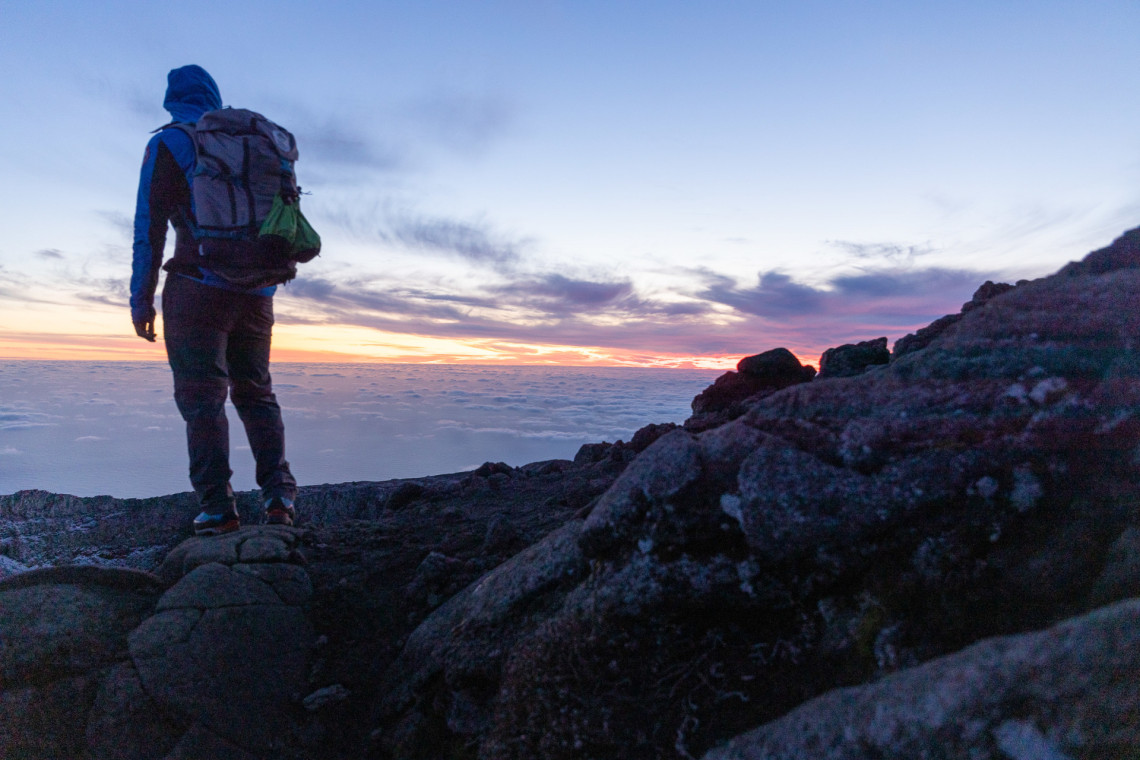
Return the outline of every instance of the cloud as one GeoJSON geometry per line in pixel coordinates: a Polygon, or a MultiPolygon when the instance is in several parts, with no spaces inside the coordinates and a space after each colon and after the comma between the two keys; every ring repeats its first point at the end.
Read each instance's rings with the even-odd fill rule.
{"type": "Polygon", "coordinates": [[[282,291],[284,298],[276,314],[280,323],[353,325],[396,333],[476,341],[489,350],[500,350],[517,355],[522,345],[617,346],[636,351],[684,351],[692,346],[699,353],[716,350],[722,339],[706,321],[711,305],[691,300],[665,301],[641,298],[630,280],[574,278],[557,272],[505,278],[497,283],[435,283],[428,287],[410,288],[395,278],[334,282],[326,279],[297,281],[282,291]]]}
{"type": "Polygon", "coordinates": [[[403,112],[414,133],[422,137],[426,136],[438,144],[455,152],[465,155],[476,155],[481,153],[507,132],[513,119],[513,109],[502,98],[453,92],[449,93],[438,93],[413,101],[404,107],[403,112]]]}
{"type": "Polygon", "coordinates": [[[543,313],[548,316],[564,316],[581,313],[586,310],[596,310],[620,304],[629,307],[634,285],[628,280],[600,282],[572,279],[555,273],[528,280],[520,280],[493,288],[494,292],[511,302],[543,313]]]}
{"type": "Polygon", "coordinates": [[[776,271],[760,272],[756,287],[742,288],[733,279],[704,271],[705,287],[697,294],[702,298],[731,307],[742,313],[773,320],[780,320],[791,327],[822,319],[838,322],[844,320],[872,321],[878,325],[916,325],[957,310],[980,283],[993,277],[993,273],[962,269],[889,267],[880,267],[835,276],[819,287],[799,282],[789,275],[776,271]]]}
{"type": "Polygon", "coordinates": [[[25,408],[0,406],[0,430],[17,430],[41,427],[58,426],[58,417],[46,413],[38,412],[25,408]]]}
{"type": "Polygon", "coordinates": [[[105,221],[113,227],[129,241],[133,240],[134,230],[134,217],[120,211],[98,211],[97,214],[105,221]]]}
{"type": "Polygon", "coordinates": [[[64,257],[61,251],[57,249],[42,249],[35,252],[35,255],[41,258],[60,260],[64,258],[64,257]]]}
{"type": "Polygon", "coordinates": [[[833,246],[838,248],[858,260],[884,260],[896,266],[911,265],[915,259],[937,252],[935,248],[928,244],[903,244],[886,242],[872,243],[861,243],[837,240],[827,242],[833,246]]]}
{"type": "Polygon", "coordinates": [[[119,308],[125,308],[129,302],[129,279],[125,277],[119,278],[97,278],[87,279],[72,277],[70,285],[76,288],[76,296],[83,301],[119,308]]]}
{"type": "Polygon", "coordinates": [[[785,317],[817,312],[822,308],[826,297],[825,291],[795,282],[790,276],[775,270],[758,274],[758,283],[754,288],[740,289],[733,279],[712,273],[705,273],[707,287],[698,294],[701,298],[726,305],[744,313],[767,317],[785,317]]]}
{"type": "Polygon", "coordinates": [[[487,224],[480,222],[464,222],[438,217],[416,216],[395,216],[389,219],[389,231],[381,234],[390,241],[395,241],[409,247],[436,251],[458,256],[474,263],[483,263],[501,266],[512,264],[520,258],[521,252],[529,243],[527,239],[512,240],[495,233],[487,224]]]}
{"type": "Polygon", "coordinates": [[[928,268],[916,270],[876,270],[854,275],[837,276],[831,282],[837,292],[855,298],[896,298],[931,297],[946,293],[962,292],[966,289],[974,289],[985,278],[984,274],[972,271],[938,268],[928,268]]]}
{"type": "Polygon", "coordinates": [[[324,122],[318,124],[304,123],[296,129],[297,142],[305,167],[332,164],[336,166],[379,171],[393,171],[403,168],[407,162],[402,150],[390,146],[374,135],[370,135],[354,126],[333,122],[324,122]]]}
{"type": "Polygon", "coordinates": [[[462,156],[475,156],[483,153],[506,133],[513,118],[513,111],[502,98],[468,93],[442,92],[413,98],[373,112],[346,113],[332,119],[304,108],[295,103],[278,103],[270,116],[295,133],[304,167],[302,172],[311,182],[314,177],[322,183],[346,181],[345,169],[355,172],[405,172],[421,170],[426,158],[440,148],[462,156]]]}

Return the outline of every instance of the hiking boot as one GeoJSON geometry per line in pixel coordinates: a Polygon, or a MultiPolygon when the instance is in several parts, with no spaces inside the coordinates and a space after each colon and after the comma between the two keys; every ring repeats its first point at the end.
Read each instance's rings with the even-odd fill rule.
{"type": "Polygon", "coordinates": [[[196,536],[213,536],[235,531],[240,528],[240,520],[238,514],[230,506],[217,513],[212,513],[204,510],[193,520],[193,529],[196,536]]]}
{"type": "Polygon", "coordinates": [[[277,525],[292,526],[296,517],[296,513],[293,499],[288,497],[276,496],[267,500],[264,505],[265,513],[265,523],[271,525],[277,525]]]}

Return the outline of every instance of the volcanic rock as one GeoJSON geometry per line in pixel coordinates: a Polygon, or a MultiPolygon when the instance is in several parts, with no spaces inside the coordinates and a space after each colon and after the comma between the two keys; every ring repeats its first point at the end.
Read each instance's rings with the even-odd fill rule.
{"type": "Polygon", "coordinates": [[[952,760],[1059,760],[1072,757],[1131,757],[1140,745],[1140,692],[1128,674],[1140,673],[1140,600],[1131,600],[1073,619],[1041,632],[985,640],[963,651],[887,677],[871,685],[837,690],[811,701],[778,720],[734,739],[726,746],[707,753],[703,760],[865,760],[936,757],[952,760]]]}
{"type": "MultiPolygon", "coordinates": [[[[481,715],[479,758],[667,757],[692,755],[832,689],[890,675],[985,639],[1047,628],[1101,604],[1140,594],[1132,558],[1140,492],[1140,363],[1132,337],[1140,332],[1140,271],[1120,269],[1093,275],[1055,277],[1020,285],[965,311],[954,327],[884,368],[833,383],[799,383],[750,401],[742,417],[704,431],[680,430],[664,435],[635,459],[574,532],[589,574],[528,598],[527,613],[479,623],[477,639],[465,634],[466,608],[445,605],[409,639],[417,677],[399,660],[384,677],[394,695],[382,722],[402,726],[393,756],[430,757],[445,746],[438,733],[458,697],[481,715]]],[[[540,572],[522,555],[491,575],[499,585],[540,572]]],[[[1023,717],[1010,705],[995,713],[993,725],[1011,743],[1023,717]]]]}
{"type": "Polygon", "coordinates": [[[790,386],[811,380],[816,372],[813,367],[803,366],[795,356],[785,348],[778,348],[760,354],[743,358],[738,363],[736,372],[728,372],[721,376],[692,401],[693,415],[685,421],[684,428],[692,432],[698,432],[712,428],[736,418],[745,412],[747,402],[790,386]]]}
{"type": "Polygon", "coordinates": [[[876,339],[827,349],[821,356],[818,378],[848,377],[860,374],[870,367],[888,364],[890,360],[890,353],[887,349],[887,337],[883,337],[876,339]]]}
{"type": "Polygon", "coordinates": [[[1014,289],[1014,285],[986,281],[975,292],[970,301],[963,304],[959,313],[942,317],[913,334],[909,334],[896,341],[891,357],[895,359],[925,347],[950,327],[958,322],[965,313],[982,306],[991,299],[1014,289]]]}

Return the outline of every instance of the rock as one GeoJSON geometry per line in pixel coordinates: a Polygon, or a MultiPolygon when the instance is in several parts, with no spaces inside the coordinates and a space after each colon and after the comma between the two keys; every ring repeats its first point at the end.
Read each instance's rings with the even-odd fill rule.
{"type": "Polygon", "coordinates": [[[663,424],[650,424],[643,427],[636,431],[628,444],[629,448],[638,453],[642,452],[658,439],[662,436],[678,428],[678,425],[674,423],[665,423],[663,424]]]}
{"type": "Polygon", "coordinates": [[[0,584],[0,685],[29,684],[63,675],[83,675],[125,658],[128,633],[153,609],[157,595],[157,584],[152,576],[134,571],[97,568],[48,568],[9,578],[0,584]]]}
{"type": "Polygon", "coordinates": [[[492,554],[504,553],[516,544],[521,538],[518,530],[511,522],[510,517],[503,515],[496,515],[489,521],[484,535],[483,546],[485,551],[492,554]]]}
{"type": "Polygon", "coordinates": [[[1117,270],[1140,267],[1140,227],[1125,232],[1108,246],[1091,253],[1081,261],[1070,263],[1061,270],[1059,275],[1073,277],[1103,274],[1117,270]]]}
{"type": "Polygon", "coordinates": [[[26,571],[28,568],[19,562],[4,555],[0,555],[0,580],[26,571]]]}
{"type": "Polygon", "coordinates": [[[1127,757],[1140,745],[1140,696],[1133,679],[1122,675],[1140,673],[1140,600],[1131,600],[1070,620],[1044,631],[983,641],[955,654],[897,673],[873,684],[830,692],[800,707],[788,715],[737,738],[704,756],[705,760],[758,760],[763,757],[790,760],[869,760],[886,757],[899,758],[938,757],[947,760],[1041,760],[1082,757],[1127,757]]]}
{"type": "Polygon", "coordinates": [[[189,728],[170,752],[162,760],[200,760],[205,757],[214,760],[260,760],[265,754],[248,752],[236,744],[221,737],[198,725],[194,725],[189,728]]]}
{"type": "Polygon", "coordinates": [[[432,757],[447,739],[434,728],[428,716],[438,708],[454,719],[460,714],[490,713],[500,670],[515,638],[525,632],[535,620],[526,612],[537,600],[560,596],[581,581],[587,565],[577,544],[582,521],[572,521],[500,566],[444,603],[412,633],[398,658],[388,669],[381,684],[382,712],[396,729],[384,735],[386,749],[397,757],[432,757]],[[482,694],[483,705],[478,709],[472,704],[473,693],[482,694]],[[461,697],[456,692],[465,686],[467,690],[461,697]]]}
{"type": "MultiPolygon", "coordinates": [[[[1133,345],[1140,330],[1140,269],[1125,268],[1090,277],[1055,277],[979,295],[979,302],[927,345],[878,370],[834,383],[801,383],[749,400],[742,416],[694,435],[691,430],[669,432],[643,451],[600,499],[583,524],[578,544],[591,570],[580,582],[530,599],[531,618],[480,625],[481,649],[465,634],[464,661],[495,656],[487,668],[438,664],[391,714],[390,725],[446,726],[457,697],[473,681],[491,715],[477,752],[485,760],[522,757],[684,757],[778,716],[838,686],[879,679],[986,638],[1045,628],[1087,610],[1094,587],[1107,603],[1130,591],[1131,540],[1140,476],[1140,360],[1133,345]]],[[[447,613],[408,640],[441,639],[464,618],[445,603],[447,613]]],[[[1009,746],[1034,739],[1008,715],[992,726],[1009,746]]],[[[501,582],[533,572],[522,554],[493,574],[501,582]]],[[[447,742],[445,738],[392,751],[402,757],[429,757],[447,742]]],[[[398,693],[408,681],[394,666],[388,681],[398,693]]]]}
{"type": "Polygon", "coordinates": [[[107,496],[84,498],[27,489],[10,495],[0,495],[0,540],[7,548],[3,554],[27,567],[77,563],[151,570],[171,548],[184,537],[198,506],[192,493],[145,499],[113,499],[107,496]]]}
{"type": "Polygon", "coordinates": [[[499,474],[510,476],[515,472],[512,467],[502,462],[492,463],[494,462],[486,462],[472,472],[474,475],[480,477],[488,477],[499,474]]]}
{"type": "Polygon", "coordinates": [[[849,377],[863,373],[869,367],[888,364],[890,360],[890,353],[887,349],[887,337],[827,349],[821,356],[818,378],[849,377]]]}
{"type": "Polygon", "coordinates": [[[87,567],[79,568],[65,567],[40,569],[0,581],[0,757],[80,757],[85,753],[88,709],[97,696],[101,674],[109,668],[112,673],[127,657],[127,635],[152,610],[159,590],[155,577],[136,571],[87,567]]]}
{"type": "Polygon", "coordinates": [[[234,569],[220,564],[213,563],[197,567],[163,595],[157,605],[156,612],[192,608],[203,610],[218,607],[235,607],[253,605],[278,605],[283,603],[269,584],[252,574],[238,572],[234,569]]]}
{"type": "Polygon", "coordinates": [[[642,454],[630,468],[626,469],[590,514],[583,528],[581,542],[588,556],[600,555],[629,534],[631,524],[643,514],[648,500],[666,498],[677,494],[696,481],[700,474],[699,449],[692,435],[684,430],[676,430],[659,439],[642,454]]]}
{"type": "Polygon", "coordinates": [[[608,442],[583,444],[576,453],[573,462],[576,465],[584,465],[599,462],[609,457],[610,452],[614,445],[608,442]]]}
{"type": "MultiPolygon", "coordinates": [[[[287,706],[305,688],[309,651],[315,636],[303,609],[296,605],[306,602],[304,570],[298,567],[286,570],[275,564],[260,567],[234,562],[246,546],[259,547],[253,554],[265,556],[265,545],[287,544],[296,537],[292,531],[269,528],[243,528],[244,536],[232,535],[205,540],[191,539],[170,555],[167,574],[195,565],[160,598],[155,613],[129,634],[129,651],[143,688],[162,713],[195,727],[181,742],[179,752],[190,752],[186,747],[216,746],[230,756],[269,753],[289,726],[287,706]],[[205,562],[211,556],[220,561],[205,562]]],[[[276,559],[280,552],[269,552],[276,559]]]]}
{"type": "Polygon", "coordinates": [[[893,348],[892,359],[896,359],[924,348],[961,319],[962,314],[954,314],[941,317],[925,327],[921,328],[915,333],[906,335],[897,340],[893,348]]]}
{"type": "Polygon", "coordinates": [[[297,553],[302,533],[299,529],[282,526],[246,526],[234,532],[213,537],[197,537],[186,540],[171,550],[155,573],[166,585],[171,585],[198,567],[209,564],[234,565],[240,562],[273,562],[300,559],[297,553]]]}
{"type": "Polygon", "coordinates": [[[0,694],[0,758],[76,758],[84,756],[86,747],[85,722],[87,706],[92,698],[95,687],[94,679],[87,676],[72,676],[44,682],[33,686],[15,687],[6,682],[0,694]]]}
{"type": "Polygon", "coordinates": [[[340,684],[337,684],[319,689],[303,699],[303,707],[310,712],[316,712],[330,705],[345,701],[351,696],[350,691],[340,684]]]}
{"type": "Polygon", "coordinates": [[[430,601],[431,606],[436,606],[440,600],[440,596],[448,591],[454,591],[453,578],[462,574],[466,566],[463,561],[432,551],[419,565],[411,582],[405,590],[406,595],[413,598],[426,597],[430,599],[434,597],[436,601],[430,601]]]}
{"type": "Polygon", "coordinates": [[[965,313],[973,309],[980,307],[993,298],[1013,290],[1015,286],[1007,283],[996,283],[988,280],[975,291],[970,301],[964,304],[961,309],[961,313],[965,313]]]}
{"type": "Polygon", "coordinates": [[[399,485],[388,497],[385,503],[386,508],[392,510],[396,510],[404,508],[424,494],[425,490],[422,484],[415,482],[404,482],[399,485]]]}
{"type": "Polygon", "coordinates": [[[695,433],[706,430],[734,419],[744,413],[746,401],[797,384],[811,380],[815,374],[815,368],[803,366],[790,351],[784,348],[778,348],[757,355],[746,357],[738,362],[737,372],[728,372],[721,376],[692,401],[693,414],[684,424],[685,429],[695,433]]]}
{"type": "Polygon", "coordinates": [[[1114,543],[1110,546],[1103,569],[1090,592],[1090,603],[1096,605],[1103,604],[1114,599],[1129,597],[1140,597],[1140,527],[1133,525],[1124,530],[1114,543]]]}
{"type": "Polygon", "coordinates": [[[785,348],[777,348],[763,353],[742,358],[737,365],[737,371],[744,375],[764,380],[773,385],[789,385],[811,379],[815,374],[814,368],[803,366],[795,356],[785,348]]]}
{"type": "Polygon", "coordinates": [[[896,341],[890,358],[895,359],[926,347],[950,327],[958,322],[964,314],[983,305],[991,299],[1014,289],[1014,285],[987,281],[975,291],[970,301],[964,304],[958,314],[947,315],[920,329],[916,333],[907,335],[896,341]]]}
{"type": "Polygon", "coordinates": [[[85,737],[88,753],[96,760],[118,760],[122,758],[163,757],[171,750],[186,728],[168,719],[147,694],[132,663],[120,662],[112,667],[100,684],[87,720],[85,737]]]}

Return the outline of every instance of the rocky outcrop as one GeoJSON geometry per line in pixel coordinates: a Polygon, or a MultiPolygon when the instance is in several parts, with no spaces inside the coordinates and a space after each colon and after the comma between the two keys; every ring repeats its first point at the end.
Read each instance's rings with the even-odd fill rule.
{"type": "MultiPolygon", "coordinates": [[[[873,371],[817,382],[779,351],[746,359],[684,428],[656,427],[627,444],[600,444],[576,458],[407,481],[308,488],[302,498],[312,522],[302,531],[256,527],[210,541],[157,534],[143,541],[165,557],[138,571],[85,567],[32,570],[0,581],[0,756],[54,757],[515,758],[874,757],[1028,758],[1132,756],[1140,729],[1135,690],[1140,579],[1140,250],[1126,239],[1055,276],[1011,287],[986,284],[951,325],[928,333],[873,371]],[[756,372],[772,381],[746,396],[729,386],[756,372]]],[[[107,515],[136,505],[26,493],[0,499],[5,556],[19,564],[126,562],[131,555],[84,549],[84,530],[53,539],[49,528],[85,525],[81,505],[107,515]]]]}
{"type": "MultiPolygon", "coordinates": [[[[1085,277],[1056,277],[1020,285],[965,311],[954,327],[874,373],[792,386],[750,401],[742,417],[702,431],[678,430],[663,436],[632,462],[580,525],[574,550],[560,533],[558,556],[588,563],[589,573],[576,582],[573,575],[527,598],[525,611],[488,624],[448,606],[449,620],[430,618],[412,638],[419,677],[410,680],[401,660],[387,671],[386,684],[402,697],[389,703],[381,723],[403,726],[391,756],[430,757],[456,742],[478,742],[480,758],[665,757],[694,755],[836,687],[866,682],[945,655],[979,640],[1044,628],[1103,603],[1140,594],[1131,554],[1137,523],[1140,368],[1133,337],[1140,328],[1140,271],[1124,268],[1085,277]],[[494,655],[473,677],[467,665],[428,644],[449,630],[446,652],[495,640],[494,655]],[[459,694],[464,713],[482,716],[460,734],[447,727],[459,694]]],[[[525,577],[540,571],[522,560],[503,573],[525,577]]]]}
{"type": "Polygon", "coordinates": [[[897,358],[926,347],[936,338],[961,319],[964,314],[983,305],[991,299],[1011,290],[1016,286],[1005,283],[997,283],[988,280],[975,291],[970,301],[965,303],[958,314],[947,315],[936,320],[932,323],[913,334],[909,334],[896,341],[891,357],[897,358]]]}
{"type": "Polygon", "coordinates": [[[1062,760],[1066,758],[1133,758],[1140,747],[1140,697],[1134,676],[1140,672],[1140,600],[1132,600],[1071,620],[1041,632],[986,640],[955,654],[897,673],[870,685],[833,691],[808,703],[772,723],[738,737],[704,756],[706,760],[871,760],[936,757],[946,760],[1062,760]]]}
{"type": "Polygon", "coordinates": [[[155,575],[132,570],[77,566],[44,569],[14,576],[0,583],[0,756],[43,758],[256,758],[269,756],[292,731],[291,704],[308,684],[307,664],[314,637],[304,608],[313,590],[296,551],[298,533],[286,528],[247,528],[219,539],[191,539],[175,548],[155,575]]]}
{"type": "Polygon", "coordinates": [[[778,348],[756,355],[746,357],[738,362],[737,371],[725,373],[693,400],[692,405],[693,415],[683,423],[686,430],[697,432],[712,428],[738,417],[744,413],[746,403],[787,387],[811,380],[816,374],[815,367],[803,366],[791,352],[784,348],[778,348]]]}
{"type": "Polygon", "coordinates": [[[821,356],[818,378],[848,377],[860,374],[870,367],[888,364],[890,360],[890,353],[887,349],[887,337],[827,349],[821,356]]]}

